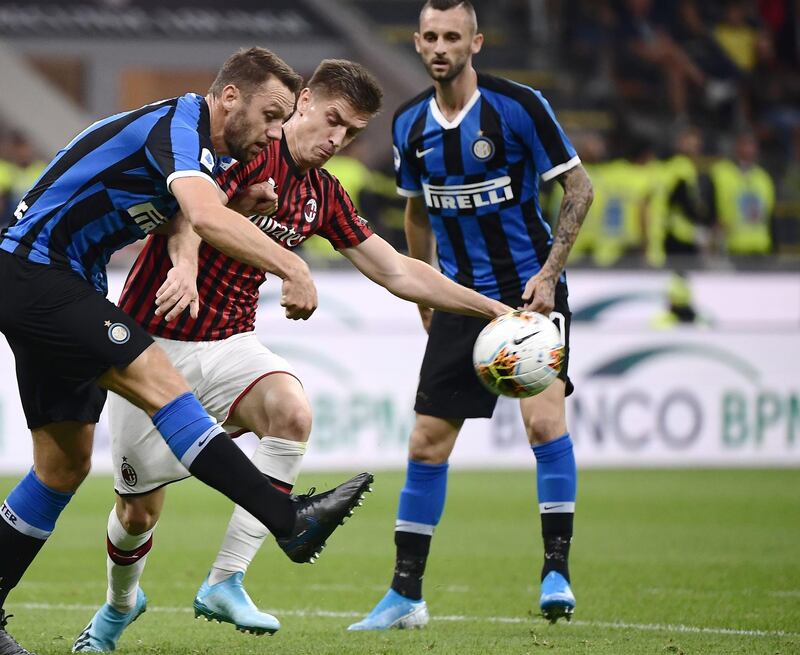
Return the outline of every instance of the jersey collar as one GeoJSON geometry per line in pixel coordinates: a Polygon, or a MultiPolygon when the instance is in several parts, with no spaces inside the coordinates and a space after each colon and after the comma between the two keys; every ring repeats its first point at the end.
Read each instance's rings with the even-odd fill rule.
{"type": "Polygon", "coordinates": [[[431,113],[434,119],[439,125],[445,129],[451,129],[458,127],[468,113],[481,96],[480,89],[476,89],[472,96],[456,117],[452,121],[448,121],[442,113],[437,105],[435,92],[429,103],[431,113]]]}

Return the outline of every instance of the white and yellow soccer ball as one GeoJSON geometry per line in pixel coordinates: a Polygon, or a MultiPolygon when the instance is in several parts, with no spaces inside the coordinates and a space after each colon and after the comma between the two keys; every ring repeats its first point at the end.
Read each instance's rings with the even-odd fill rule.
{"type": "MultiPolygon", "coordinates": [[[[476,340],[473,351],[473,362],[476,373],[483,384],[495,394],[519,398],[532,396],[544,391],[557,377],[564,361],[565,347],[562,331],[547,317],[537,312],[517,310],[495,318],[482,330],[476,340]]],[[[564,321],[559,317],[562,327],[564,321]]]]}

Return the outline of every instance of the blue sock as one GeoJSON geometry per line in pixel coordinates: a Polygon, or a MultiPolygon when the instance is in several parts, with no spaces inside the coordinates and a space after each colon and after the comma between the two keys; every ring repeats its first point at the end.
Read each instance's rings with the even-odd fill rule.
{"type": "Polygon", "coordinates": [[[51,489],[39,480],[32,468],[12,491],[0,508],[0,599],[1,609],[9,592],[15,587],[54,529],[57,519],[74,494],[61,492],[51,489]]]}
{"type": "Polygon", "coordinates": [[[51,489],[39,480],[32,468],[10,493],[0,511],[3,517],[13,528],[22,533],[41,540],[47,539],[54,529],[59,515],[73,497],[73,492],[65,493],[51,489]]]}
{"type": "Polygon", "coordinates": [[[542,571],[542,578],[552,571],[557,571],[569,581],[568,556],[572,537],[577,484],[577,474],[572,442],[568,433],[552,441],[532,447],[537,463],[537,485],[538,499],[544,544],[544,565],[542,571]]]}
{"type": "Polygon", "coordinates": [[[401,595],[413,600],[420,600],[422,596],[422,581],[433,532],[443,513],[446,495],[448,464],[425,464],[409,460],[405,485],[401,492],[395,530],[396,562],[391,588],[401,595]]]}
{"type": "Polygon", "coordinates": [[[446,494],[448,463],[438,464],[426,464],[409,460],[405,485],[401,491],[396,524],[396,530],[431,535],[443,512],[446,494]]]}
{"type": "Polygon", "coordinates": [[[211,437],[223,432],[222,428],[213,420],[192,393],[186,392],[163,407],[153,416],[152,421],[165,440],[169,448],[185,467],[189,468],[195,458],[203,448],[211,441],[211,437]]]}

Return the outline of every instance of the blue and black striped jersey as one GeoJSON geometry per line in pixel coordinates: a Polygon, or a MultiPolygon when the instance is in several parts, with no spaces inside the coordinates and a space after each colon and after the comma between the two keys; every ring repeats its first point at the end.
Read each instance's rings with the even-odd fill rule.
{"type": "Polygon", "coordinates": [[[142,238],[177,213],[178,203],[168,189],[173,179],[185,176],[204,176],[214,185],[212,174],[218,161],[210,139],[209,110],[204,98],[194,93],[154,103],[136,110],[115,115],[95,123],[81,133],[57,155],[17,207],[14,221],[2,234],[0,249],[40,264],[72,269],[103,293],[107,292],[106,264],[112,253],[130,243],[142,238]]]}
{"type": "Polygon", "coordinates": [[[511,81],[487,75],[478,75],[478,89],[457,117],[449,122],[437,107],[433,87],[413,99],[396,111],[393,126],[394,155],[398,192],[407,197],[424,196],[437,244],[439,262],[443,273],[456,282],[514,306],[518,305],[527,280],[539,271],[549,252],[552,241],[551,231],[541,214],[538,194],[539,180],[549,180],[579,164],[580,160],[556,119],[550,106],[538,91],[511,81]]]}

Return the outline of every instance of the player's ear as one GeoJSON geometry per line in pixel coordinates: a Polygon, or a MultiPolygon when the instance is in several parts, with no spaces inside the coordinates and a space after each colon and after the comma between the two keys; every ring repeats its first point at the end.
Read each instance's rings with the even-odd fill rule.
{"type": "Polygon", "coordinates": [[[483,45],[484,37],[482,33],[476,33],[472,40],[471,48],[471,52],[473,55],[479,53],[483,45]]]}
{"type": "Polygon", "coordinates": [[[223,106],[228,111],[232,110],[241,95],[239,90],[234,84],[229,84],[224,87],[221,94],[221,98],[223,106]]]}
{"type": "Polygon", "coordinates": [[[304,87],[300,92],[297,98],[296,107],[295,111],[301,115],[307,111],[311,102],[311,98],[312,92],[309,87],[304,87]]]}
{"type": "Polygon", "coordinates": [[[421,52],[420,44],[421,42],[421,37],[419,33],[415,32],[413,36],[414,40],[414,44],[416,52],[419,53],[421,52]]]}

